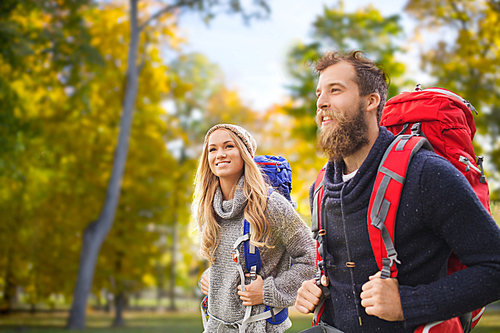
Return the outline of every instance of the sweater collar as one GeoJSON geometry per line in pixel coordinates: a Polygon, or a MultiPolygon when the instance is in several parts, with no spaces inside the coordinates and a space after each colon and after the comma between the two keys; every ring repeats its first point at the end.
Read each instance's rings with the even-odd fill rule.
{"type": "Polygon", "coordinates": [[[242,214],[247,202],[243,192],[244,176],[242,176],[237,183],[233,199],[226,201],[225,202],[220,185],[216,190],[213,202],[213,207],[216,214],[220,217],[224,219],[230,219],[242,214]]]}

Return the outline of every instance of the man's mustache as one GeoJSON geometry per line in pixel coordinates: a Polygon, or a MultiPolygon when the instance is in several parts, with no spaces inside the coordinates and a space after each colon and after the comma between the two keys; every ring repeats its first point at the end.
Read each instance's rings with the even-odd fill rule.
{"type": "Polygon", "coordinates": [[[315,119],[316,125],[317,123],[318,128],[321,128],[320,115],[322,115],[321,119],[325,117],[329,117],[334,120],[339,121],[343,121],[347,118],[340,111],[336,111],[332,109],[324,109],[322,110],[316,114],[315,119]]]}

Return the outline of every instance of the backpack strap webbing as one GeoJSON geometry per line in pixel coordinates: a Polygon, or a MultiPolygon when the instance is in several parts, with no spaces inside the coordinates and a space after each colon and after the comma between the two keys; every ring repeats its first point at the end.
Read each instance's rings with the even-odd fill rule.
{"type": "Polygon", "coordinates": [[[323,246],[326,233],[324,226],[321,220],[322,206],[323,197],[324,193],[324,177],[326,170],[326,164],[320,171],[315,182],[313,197],[313,206],[311,220],[311,229],[313,236],[316,241],[316,258],[317,278],[319,278],[325,274],[323,260],[325,248],[323,246]]]}
{"type": "Polygon", "coordinates": [[[396,218],[402,191],[405,182],[407,170],[411,160],[415,153],[421,148],[432,150],[432,146],[424,137],[412,135],[398,135],[387,149],[380,163],[373,190],[370,198],[367,218],[369,235],[371,244],[382,278],[397,277],[397,268],[394,263],[401,264],[397,257],[397,253],[394,246],[394,237],[396,218]]]}
{"type": "MultiPolygon", "coordinates": [[[[326,170],[326,164],[319,172],[314,185],[313,202],[311,221],[311,230],[316,241],[316,264],[317,272],[315,277],[318,284],[323,275],[328,275],[325,271],[325,267],[323,258],[325,255],[326,248],[324,247],[326,234],[321,218],[322,204],[324,192],[324,177],[326,170]]],[[[325,295],[320,304],[317,305],[315,309],[312,322],[312,326],[317,326],[325,308],[325,298],[328,298],[330,292],[328,287],[324,287],[320,284],[319,284],[325,295]]]]}
{"type": "Polygon", "coordinates": [[[259,272],[261,268],[261,261],[260,252],[258,248],[249,241],[250,236],[253,231],[251,225],[245,218],[243,228],[243,235],[248,235],[243,243],[244,245],[244,251],[245,265],[247,270],[250,274],[252,280],[256,278],[257,272],[259,272]]]}
{"type": "MultiPolygon", "coordinates": [[[[249,272],[252,281],[255,279],[262,266],[260,252],[258,248],[250,242],[252,227],[248,221],[244,218],[243,229],[243,235],[239,237],[233,245],[234,250],[233,257],[233,261],[237,262],[237,267],[240,275],[241,285],[241,290],[245,292],[245,276],[240,262],[239,261],[239,254],[238,247],[243,242],[244,249],[245,269],[249,272]]],[[[246,306],[245,315],[241,323],[238,323],[239,331],[241,332],[245,332],[247,325],[250,323],[261,320],[266,320],[272,324],[280,324],[288,318],[288,308],[280,308],[266,307],[264,311],[259,314],[251,315],[252,306],[246,306]]],[[[274,190],[273,188],[269,188],[268,193],[268,200],[274,190]]]]}
{"type": "Polygon", "coordinates": [[[323,196],[324,190],[324,183],[323,181],[326,170],[326,166],[320,170],[315,181],[314,192],[313,207],[311,223],[311,230],[316,237],[316,234],[320,229],[321,204],[323,196]]]}

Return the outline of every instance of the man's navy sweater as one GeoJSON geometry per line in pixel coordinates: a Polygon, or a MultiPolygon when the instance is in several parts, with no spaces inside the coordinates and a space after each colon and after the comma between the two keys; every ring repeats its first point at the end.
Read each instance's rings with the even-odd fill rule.
{"type": "Polygon", "coordinates": [[[324,199],[327,218],[327,247],[335,267],[329,270],[332,299],[326,301],[326,308],[321,320],[346,332],[413,332],[416,327],[425,323],[448,319],[477,309],[500,298],[500,230],[490,215],[483,207],[464,176],[445,159],[430,151],[420,150],[413,158],[409,167],[398,211],[394,242],[400,261],[398,279],[404,318],[404,322],[390,322],[367,315],[360,303],[361,286],[368,281],[368,277],[379,271],[370,244],[367,225],[367,210],[379,163],[386,149],[395,137],[382,126],[379,136],[366,159],[353,179],[344,183],[342,179],[343,162],[328,163],[324,179],[325,189],[324,199]],[[453,251],[468,268],[448,277],[446,266],[449,255],[453,251]],[[355,268],[348,268],[345,262],[355,262],[355,268]]]}

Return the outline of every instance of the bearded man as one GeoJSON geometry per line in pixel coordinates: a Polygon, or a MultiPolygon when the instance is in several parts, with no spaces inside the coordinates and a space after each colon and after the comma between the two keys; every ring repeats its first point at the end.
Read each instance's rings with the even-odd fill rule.
{"type": "MultiPolygon", "coordinates": [[[[322,278],[321,283],[331,295],[325,302],[325,309],[321,317],[322,328],[333,327],[343,332],[414,332],[416,328],[426,323],[443,321],[468,313],[500,298],[500,229],[478,199],[465,177],[446,160],[430,151],[422,149],[415,154],[410,163],[398,210],[395,243],[400,261],[398,277],[382,279],[370,243],[367,225],[368,206],[380,162],[387,148],[394,139],[394,135],[378,125],[387,96],[387,75],[360,51],[347,53],[328,52],[314,65],[319,77],[317,88],[317,122],[320,129],[318,146],[329,158],[324,177],[324,192],[322,205],[326,218],[325,248],[327,252],[326,267],[329,279],[322,278]],[[468,268],[448,276],[446,268],[448,258],[453,251],[468,268]]],[[[302,313],[312,313],[325,295],[314,279],[303,283],[298,292],[295,307],[302,313]]],[[[314,184],[310,192],[312,209],[314,184]]]]}

